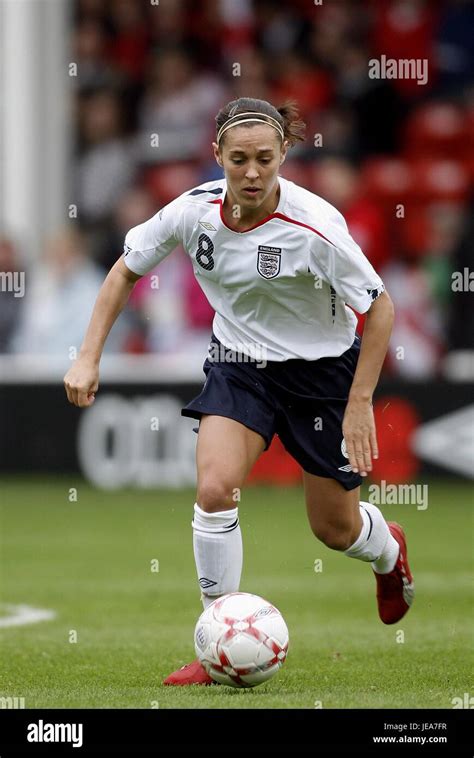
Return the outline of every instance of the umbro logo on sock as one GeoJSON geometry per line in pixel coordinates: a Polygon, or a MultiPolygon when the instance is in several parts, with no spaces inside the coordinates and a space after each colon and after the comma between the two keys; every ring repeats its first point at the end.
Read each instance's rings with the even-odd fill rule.
{"type": "Polygon", "coordinates": [[[199,578],[199,583],[202,589],[206,589],[210,587],[214,586],[218,583],[215,581],[213,581],[204,577],[199,578]]]}

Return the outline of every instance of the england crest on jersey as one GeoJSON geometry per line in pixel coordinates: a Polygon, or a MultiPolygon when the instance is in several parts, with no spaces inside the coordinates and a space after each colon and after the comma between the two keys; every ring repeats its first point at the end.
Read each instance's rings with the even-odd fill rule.
{"type": "Polygon", "coordinates": [[[277,248],[272,246],[259,245],[258,250],[257,269],[260,275],[264,278],[270,279],[275,277],[280,273],[281,257],[281,248],[277,248]]]}

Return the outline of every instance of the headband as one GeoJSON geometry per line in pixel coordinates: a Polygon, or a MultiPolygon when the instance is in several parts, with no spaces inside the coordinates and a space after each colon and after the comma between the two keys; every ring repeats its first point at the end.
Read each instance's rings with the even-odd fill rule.
{"type": "Polygon", "coordinates": [[[270,126],[276,130],[280,135],[283,141],[285,140],[283,129],[279,122],[271,116],[256,112],[242,112],[234,115],[226,122],[222,125],[217,134],[217,143],[219,143],[220,139],[226,130],[232,127],[248,122],[260,122],[270,126]],[[245,116],[249,116],[249,118],[241,118],[245,116]],[[232,124],[228,122],[232,120],[232,124]]]}

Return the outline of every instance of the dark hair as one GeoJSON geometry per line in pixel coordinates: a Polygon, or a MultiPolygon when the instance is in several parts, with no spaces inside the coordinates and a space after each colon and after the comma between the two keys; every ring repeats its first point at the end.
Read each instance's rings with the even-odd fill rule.
{"type": "Polygon", "coordinates": [[[305,139],[305,129],[306,125],[300,118],[297,104],[293,101],[288,101],[277,108],[267,101],[258,99],[242,97],[230,102],[220,110],[215,119],[216,123],[216,134],[226,122],[240,113],[251,111],[261,114],[263,117],[268,116],[276,120],[282,127],[285,138],[288,142],[290,147],[298,142],[305,139]]]}

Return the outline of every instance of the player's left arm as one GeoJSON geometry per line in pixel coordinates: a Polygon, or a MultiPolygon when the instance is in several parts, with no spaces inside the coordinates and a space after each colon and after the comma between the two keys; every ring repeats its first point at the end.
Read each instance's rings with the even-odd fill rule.
{"type": "Polygon", "coordinates": [[[353,380],[343,422],[343,432],[350,464],[353,471],[365,476],[372,468],[372,459],[378,457],[376,433],[372,405],[372,398],[387,350],[394,317],[393,303],[385,290],[383,282],[350,234],[343,216],[335,209],[326,204],[319,208],[319,220],[323,238],[315,235],[309,258],[309,270],[321,276],[331,285],[342,300],[357,312],[367,313],[357,367],[353,380]]]}
{"type": "Polygon", "coordinates": [[[367,312],[357,367],[353,380],[343,422],[343,433],[352,470],[364,476],[372,470],[372,459],[379,457],[372,403],[372,396],[377,384],[388,346],[394,318],[394,306],[388,294],[385,290],[374,301],[367,312]]]}

